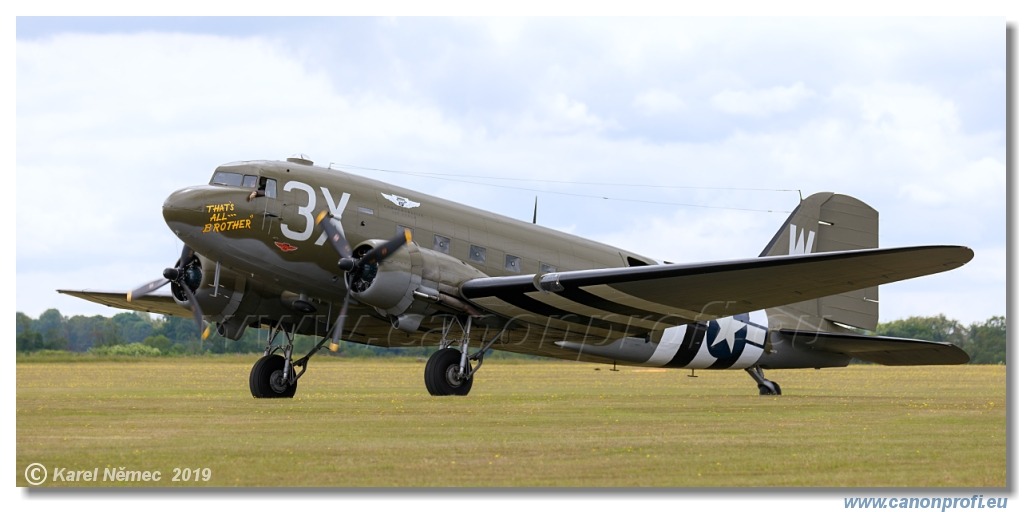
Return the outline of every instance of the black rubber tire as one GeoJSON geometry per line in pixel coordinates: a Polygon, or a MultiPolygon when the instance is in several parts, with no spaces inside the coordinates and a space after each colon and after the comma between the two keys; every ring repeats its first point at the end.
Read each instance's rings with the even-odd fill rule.
{"type": "Polygon", "coordinates": [[[458,349],[447,348],[436,352],[428,359],[424,373],[424,379],[428,392],[434,396],[444,396],[453,395],[464,396],[469,394],[473,384],[473,376],[466,380],[455,383],[449,376],[454,372],[457,373],[461,360],[461,353],[458,349]]]}
{"type": "Polygon", "coordinates": [[[765,381],[767,385],[759,385],[759,394],[764,396],[773,395],[780,395],[782,394],[780,386],[776,383],[772,381],[765,381]]]}
{"type": "Polygon", "coordinates": [[[250,373],[249,383],[251,392],[254,398],[293,398],[297,388],[297,381],[289,386],[281,387],[273,385],[271,380],[275,373],[284,372],[285,360],[281,355],[275,354],[261,357],[254,365],[250,373]]]}

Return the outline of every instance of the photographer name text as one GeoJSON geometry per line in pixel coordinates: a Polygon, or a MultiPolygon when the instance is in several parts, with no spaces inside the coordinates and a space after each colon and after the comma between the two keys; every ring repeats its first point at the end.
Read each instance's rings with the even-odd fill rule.
{"type": "Polygon", "coordinates": [[[60,467],[54,467],[51,474],[50,483],[65,482],[96,482],[113,483],[142,482],[153,483],[166,481],[186,483],[209,482],[213,476],[211,468],[180,468],[176,467],[167,472],[159,470],[141,470],[124,467],[115,467],[83,469],[75,469],[60,467]]]}

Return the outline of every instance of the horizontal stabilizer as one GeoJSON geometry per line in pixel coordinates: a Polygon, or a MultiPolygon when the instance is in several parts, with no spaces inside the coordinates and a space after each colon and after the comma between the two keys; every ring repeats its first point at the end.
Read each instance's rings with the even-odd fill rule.
{"type": "Polygon", "coordinates": [[[902,338],[860,335],[856,334],[785,330],[780,330],[779,334],[794,341],[794,345],[809,349],[841,354],[866,361],[890,366],[933,365],[954,365],[968,363],[970,358],[966,352],[951,343],[902,338]]]}

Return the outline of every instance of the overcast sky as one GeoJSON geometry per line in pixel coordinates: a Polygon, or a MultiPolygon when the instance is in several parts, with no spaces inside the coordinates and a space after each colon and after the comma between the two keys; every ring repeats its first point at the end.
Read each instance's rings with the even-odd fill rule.
{"type": "Polygon", "coordinates": [[[882,247],[950,243],[974,248],[976,259],[954,272],[881,287],[881,320],[943,313],[966,324],[1006,313],[1006,22],[1003,18],[902,19],[696,19],[662,18],[417,18],[18,18],[16,46],[17,310],[34,317],[54,306],[65,315],[117,314],[116,310],[56,294],[56,288],[127,290],[155,278],[176,260],[181,245],[162,220],[161,203],[175,189],[207,182],[216,165],[236,160],[281,159],[302,152],[318,163],[381,169],[352,171],[528,221],[538,197],[539,223],[664,260],[694,262],[757,256],[802,195],[829,190],[856,196],[880,211],[882,247]]]}

